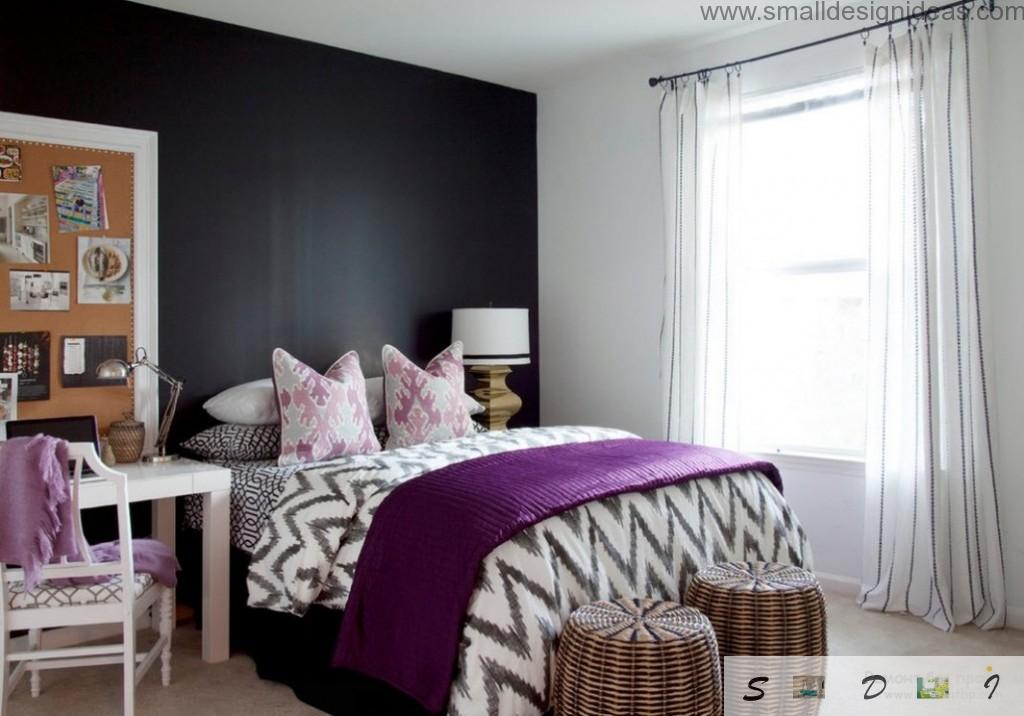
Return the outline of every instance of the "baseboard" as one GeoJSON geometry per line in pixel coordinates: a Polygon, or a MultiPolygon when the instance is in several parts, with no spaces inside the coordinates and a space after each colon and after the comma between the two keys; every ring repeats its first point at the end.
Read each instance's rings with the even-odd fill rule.
{"type": "Polygon", "coordinates": [[[1024,629],[1024,608],[1020,607],[1007,607],[1007,626],[1016,629],[1024,629]]]}
{"type": "MultiPolygon", "coordinates": [[[[822,572],[814,572],[824,592],[852,598],[856,598],[859,594],[860,586],[859,580],[851,577],[822,572]]],[[[1007,628],[1024,629],[1024,607],[1008,607],[1006,624],[1007,628]]]]}
{"type": "Polygon", "coordinates": [[[818,581],[824,591],[846,597],[854,597],[858,596],[860,588],[860,583],[858,579],[842,575],[833,574],[824,572],[815,572],[818,581]]]}

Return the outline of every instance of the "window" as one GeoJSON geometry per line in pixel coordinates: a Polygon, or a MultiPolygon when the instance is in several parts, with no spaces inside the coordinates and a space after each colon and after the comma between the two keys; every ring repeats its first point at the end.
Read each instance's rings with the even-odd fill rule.
{"type": "Polygon", "coordinates": [[[859,458],[863,455],[866,390],[865,371],[867,348],[867,186],[863,95],[859,77],[831,81],[781,93],[745,98],[743,134],[743,203],[739,244],[729,283],[736,300],[739,381],[739,439],[743,450],[859,458]]]}

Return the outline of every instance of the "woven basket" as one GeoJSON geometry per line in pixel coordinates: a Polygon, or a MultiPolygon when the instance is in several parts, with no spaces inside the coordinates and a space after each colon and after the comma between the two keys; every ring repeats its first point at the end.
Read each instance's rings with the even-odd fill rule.
{"type": "Polygon", "coordinates": [[[582,607],[570,615],[559,641],[553,699],[556,716],[719,716],[722,712],[722,691],[719,653],[710,622],[698,612],[675,603],[645,599],[619,599],[614,601],[602,601],[582,607]]]}
{"type": "Polygon", "coordinates": [[[132,463],[137,462],[140,458],[144,447],[145,437],[145,425],[141,422],[128,418],[120,421],[112,422],[108,430],[108,442],[119,464],[132,463]]]}
{"type": "Polygon", "coordinates": [[[714,628],[721,656],[827,656],[826,614],[823,594],[812,572],[790,565],[760,562],[732,562],[708,567],[698,573],[686,590],[685,605],[701,610],[709,618],[714,628]]]}

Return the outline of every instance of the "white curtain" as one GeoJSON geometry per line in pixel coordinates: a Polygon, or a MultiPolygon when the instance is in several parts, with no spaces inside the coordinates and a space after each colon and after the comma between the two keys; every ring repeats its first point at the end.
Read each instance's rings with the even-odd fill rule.
{"type": "Polygon", "coordinates": [[[734,402],[729,385],[729,300],[728,267],[738,209],[741,125],[741,81],[738,69],[691,78],[665,88],[661,100],[661,161],[664,196],[666,240],[665,306],[661,342],[661,368],[664,426],[667,439],[716,446],[734,446],[734,402]]]}
{"type": "Polygon", "coordinates": [[[870,338],[865,556],[861,603],[867,609],[911,613],[946,631],[971,621],[983,628],[1000,628],[1005,622],[1005,583],[982,332],[983,303],[979,294],[978,253],[982,240],[982,192],[975,184],[980,129],[977,85],[984,60],[983,24],[967,22],[922,23],[866,46],[866,100],[869,116],[870,183],[869,292],[870,338]]]}

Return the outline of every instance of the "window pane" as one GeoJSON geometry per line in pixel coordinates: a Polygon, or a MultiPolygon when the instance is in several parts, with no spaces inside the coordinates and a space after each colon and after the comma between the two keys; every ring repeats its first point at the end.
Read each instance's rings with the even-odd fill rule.
{"type": "Polygon", "coordinates": [[[740,411],[742,416],[740,432],[744,449],[834,453],[859,456],[863,452],[865,409],[866,304],[864,272],[820,274],[751,274],[744,291],[746,297],[742,335],[744,345],[739,365],[742,382],[740,411]]]}
{"type": "Polygon", "coordinates": [[[744,125],[743,158],[743,264],[756,268],[864,257],[866,244],[866,144],[858,139],[863,133],[863,103],[855,101],[820,109],[751,122],[744,125]]]}
{"type": "MultiPolygon", "coordinates": [[[[736,287],[740,378],[740,436],[743,449],[862,455],[864,439],[866,332],[866,164],[862,101],[833,103],[813,101],[836,94],[837,85],[819,85],[817,93],[803,89],[801,111],[764,113],[774,97],[757,98],[757,115],[744,124],[744,156],[742,236],[731,284],[736,287]]],[[[792,95],[779,95],[776,106],[792,106],[792,95]]],[[[849,93],[849,82],[841,90],[849,93]]]]}

